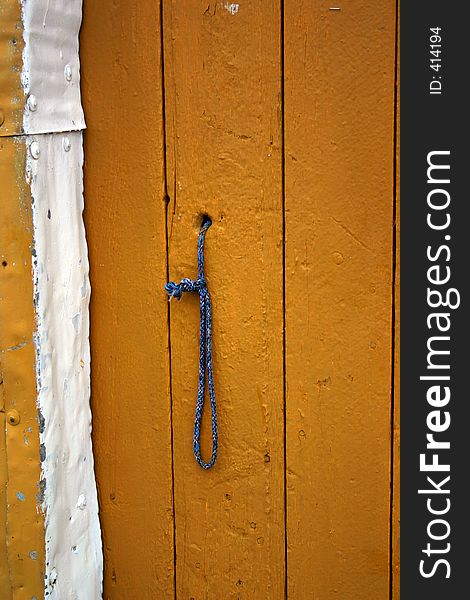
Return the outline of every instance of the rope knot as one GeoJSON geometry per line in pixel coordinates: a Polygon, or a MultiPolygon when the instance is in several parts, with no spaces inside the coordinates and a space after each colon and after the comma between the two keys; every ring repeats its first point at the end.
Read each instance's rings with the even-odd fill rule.
{"type": "Polygon", "coordinates": [[[164,287],[170,299],[175,298],[180,301],[183,293],[184,292],[199,292],[203,289],[207,287],[206,282],[204,278],[197,278],[196,280],[192,280],[188,278],[183,278],[179,284],[171,281],[167,283],[164,287]]]}

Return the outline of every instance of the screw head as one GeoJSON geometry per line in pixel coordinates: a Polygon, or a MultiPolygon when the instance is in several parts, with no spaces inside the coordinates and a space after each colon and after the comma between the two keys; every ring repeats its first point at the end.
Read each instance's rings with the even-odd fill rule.
{"type": "Polygon", "coordinates": [[[31,112],[35,112],[37,109],[38,105],[37,98],[32,94],[28,97],[27,104],[27,105],[29,109],[31,112]]]}
{"type": "Polygon", "coordinates": [[[17,410],[15,409],[11,409],[7,414],[7,421],[10,425],[15,426],[19,424],[21,420],[20,416],[17,410]]]}
{"type": "Polygon", "coordinates": [[[37,141],[33,141],[30,146],[30,153],[33,159],[37,160],[39,157],[40,153],[40,149],[39,145],[37,141]]]}
{"type": "Polygon", "coordinates": [[[63,140],[63,148],[65,152],[69,152],[71,147],[71,143],[69,138],[68,137],[64,137],[63,140]]]}
{"type": "Polygon", "coordinates": [[[72,79],[72,69],[70,65],[68,63],[64,68],[64,74],[66,81],[70,82],[72,79]]]}

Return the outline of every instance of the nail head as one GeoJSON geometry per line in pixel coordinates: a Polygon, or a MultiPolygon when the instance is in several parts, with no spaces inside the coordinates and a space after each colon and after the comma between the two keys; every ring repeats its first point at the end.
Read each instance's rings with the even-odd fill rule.
{"type": "Polygon", "coordinates": [[[33,141],[30,146],[30,152],[33,159],[37,160],[39,157],[40,153],[40,149],[39,145],[37,141],[33,141]]]}
{"type": "Polygon", "coordinates": [[[27,105],[29,109],[31,112],[35,112],[37,110],[38,104],[36,96],[32,94],[28,97],[27,104],[27,105]]]}
{"type": "Polygon", "coordinates": [[[9,424],[15,426],[19,424],[21,419],[19,414],[17,410],[15,409],[11,409],[7,414],[7,419],[9,424]]]}

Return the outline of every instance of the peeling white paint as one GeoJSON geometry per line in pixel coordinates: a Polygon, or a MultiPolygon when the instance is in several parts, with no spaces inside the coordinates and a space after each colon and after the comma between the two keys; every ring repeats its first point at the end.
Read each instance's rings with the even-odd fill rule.
{"type": "Polygon", "coordinates": [[[237,3],[226,3],[224,7],[232,16],[238,13],[239,11],[239,6],[241,6],[237,3]]]}
{"type": "Polygon", "coordinates": [[[78,37],[82,15],[82,0],[21,0],[24,44],[23,56],[22,81],[26,100],[24,114],[23,127],[25,134],[33,134],[81,130],[85,128],[80,92],[79,43],[78,37]]]}
{"type": "Polygon", "coordinates": [[[64,134],[57,133],[29,136],[29,145],[37,144],[40,153],[36,159],[28,152],[27,176],[31,186],[35,251],[33,258],[34,297],[37,320],[36,340],[38,404],[45,424],[40,436],[43,480],[45,485],[42,507],[45,513],[46,569],[45,589],[50,600],[73,598],[80,600],[96,600],[102,597],[102,550],[91,440],[89,316],[90,287],[88,280],[88,257],[82,213],[84,207],[82,176],[83,154],[81,131],[66,134],[70,144],[69,152],[64,150],[64,134]],[[71,548],[80,548],[80,552],[71,552],[71,548]]]}
{"type": "MultiPolygon", "coordinates": [[[[85,126],[80,94],[80,72],[78,42],[82,11],[82,0],[21,0],[24,42],[22,76],[25,101],[23,120],[24,140],[28,147],[26,176],[31,188],[34,235],[33,267],[35,308],[38,329],[35,336],[38,401],[40,413],[40,456],[42,472],[42,495],[40,499],[45,516],[45,549],[46,553],[45,596],[50,600],[98,600],[102,597],[103,559],[91,438],[89,318],[88,308],[90,296],[87,249],[83,219],[83,161],[82,130],[85,126]]],[[[37,551],[31,550],[30,558],[36,561],[37,551]]],[[[17,496],[21,501],[25,495],[19,490],[17,496]]]]}

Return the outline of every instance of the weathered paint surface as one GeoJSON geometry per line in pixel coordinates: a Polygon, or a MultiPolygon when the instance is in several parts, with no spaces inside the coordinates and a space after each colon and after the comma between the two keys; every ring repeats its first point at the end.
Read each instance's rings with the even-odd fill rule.
{"type": "Polygon", "coordinates": [[[395,1],[385,0],[371,4],[363,0],[343,5],[339,11],[330,11],[328,2],[287,1],[285,5],[286,247],[287,480],[288,492],[288,593],[293,598],[340,598],[344,600],[389,598],[390,457],[391,449],[392,288],[394,171],[395,1]]]}
{"type": "Polygon", "coordinates": [[[82,1],[76,0],[65,3],[59,0],[4,0],[0,6],[0,107],[3,123],[0,127],[0,136],[27,133],[31,134],[77,130],[85,128],[84,117],[80,99],[80,90],[78,44],[78,34],[81,22],[82,1]]]}
{"type": "Polygon", "coordinates": [[[101,597],[102,567],[100,531],[90,438],[88,312],[89,293],[87,252],[82,217],[82,135],[71,131],[84,128],[79,87],[78,34],[81,18],[81,0],[65,3],[54,0],[8,0],[0,8],[0,62],[2,67],[0,105],[2,220],[2,295],[2,336],[1,353],[2,384],[6,415],[6,459],[2,471],[6,481],[7,509],[3,517],[8,543],[0,552],[7,555],[9,575],[1,578],[1,598],[70,598],[96,599],[101,597]],[[66,134],[30,135],[64,130],[66,134]]]}
{"type": "MultiPolygon", "coordinates": [[[[372,7],[361,1],[330,12],[328,3],[284,2],[284,23],[281,3],[163,2],[164,76],[161,71],[159,6],[147,0],[136,6],[122,0],[85,4],[82,50],[83,91],[87,118],[85,182],[87,194],[86,218],[91,260],[94,439],[105,550],[105,597],[114,600],[128,597],[270,599],[291,598],[389,599],[391,427],[393,160],[395,5],[385,0],[372,7]],[[198,298],[189,296],[170,305],[170,332],[163,283],[196,274],[196,240],[202,212],[210,214],[214,223],[206,238],[206,265],[214,312],[214,362],[219,411],[220,455],[214,470],[201,472],[192,455],[192,433],[198,369],[198,298]],[[168,204],[165,232],[163,166],[165,161],[168,204]],[[284,433],[284,382],[287,390],[287,429],[284,433]],[[174,484],[175,542],[173,547],[172,480],[174,484]],[[288,489],[286,527],[284,486],[288,489]],[[163,119],[167,144],[163,153],[163,119]],[[164,78],[165,107],[160,96],[164,78]],[[283,306],[283,275],[287,293],[283,306]]],[[[203,452],[210,453],[209,419],[205,418],[203,452]]]]}
{"type": "Polygon", "coordinates": [[[104,0],[85,3],[81,43],[83,98],[88,128],[85,134],[85,217],[90,252],[92,289],[91,316],[93,440],[95,451],[105,562],[105,598],[127,600],[132,599],[174,599],[174,575],[171,428],[168,349],[168,308],[162,285],[166,276],[165,214],[160,36],[160,10],[158,1],[135,2],[104,0]]]}
{"type": "Polygon", "coordinates": [[[78,41],[82,12],[82,0],[74,0],[66,2],[62,0],[23,0],[23,35],[25,43],[23,53],[23,66],[21,75],[26,101],[24,111],[23,128],[26,133],[32,134],[78,130],[84,129],[85,125],[80,96],[78,41]]]}
{"type": "Polygon", "coordinates": [[[3,404],[1,436],[5,435],[6,447],[0,448],[6,462],[1,470],[2,501],[7,510],[0,510],[1,525],[7,536],[0,543],[0,559],[8,558],[7,562],[0,562],[0,599],[30,600],[34,596],[42,599],[44,574],[44,523],[42,514],[38,510],[38,497],[40,493],[39,428],[36,400],[35,353],[33,338],[35,319],[33,304],[32,257],[33,239],[30,192],[26,183],[26,146],[23,138],[0,137],[0,196],[1,200],[0,221],[0,394],[3,404]],[[6,548],[1,545],[6,539],[6,548]]]}
{"type": "Polygon", "coordinates": [[[90,382],[89,318],[88,309],[90,294],[87,251],[83,221],[82,169],[83,157],[81,132],[29,136],[28,174],[31,184],[34,232],[34,285],[37,327],[36,337],[38,405],[45,426],[40,436],[41,446],[42,478],[45,483],[42,507],[46,515],[46,590],[48,598],[60,600],[66,597],[87,600],[101,597],[102,569],[101,539],[91,443],[90,382]],[[40,152],[36,160],[31,149],[35,143],[40,152]]]}

